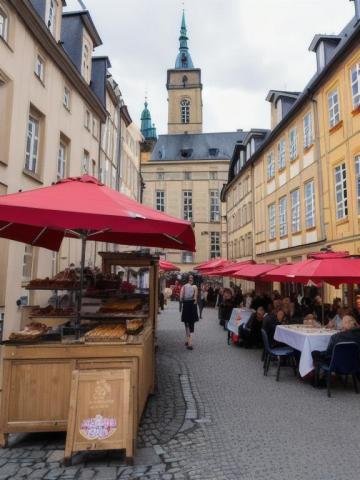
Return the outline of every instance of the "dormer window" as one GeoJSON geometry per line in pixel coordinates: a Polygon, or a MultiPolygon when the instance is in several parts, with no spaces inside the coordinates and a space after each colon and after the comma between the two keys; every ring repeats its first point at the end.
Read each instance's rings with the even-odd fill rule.
{"type": "Polygon", "coordinates": [[[282,101],[280,98],[277,102],[276,106],[277,118],[277,123],[280,123],[283,117],[283,114],[282,101]]]}
{"type": "Polygon", "coordinates": [[[194,149],[182,149],[181,152],[181,157],[186,158],[190,158],[192,154],[193,150],[194,149]]]}
{"type": "Polygon", "coordinates": [[[251,154],[251,145],[252,144],[248,143],[246,149],[246,159],[248,160],[250,158],[251,154]]]}
{"type": "Polygon", "coordinates": [[[322,70],[325,66],[326,62],[325,53],[325,46],[324,42],[321,42],[319,45],[317,52],[318,70],[322,70]]]}
{"type": "Polygon", "coordinates": [[[239,164],[240,170],[245,164],[245,151],[243,150],[241,150],[240,155],[240,166],[239,164]]]}
{"type": "Polygon", "coordinates": [[[46,19],[46,24],[51,33],[54,35],[55,31],[56,17],[56,0],[48,0],[47,2],[46,19]]]}
{"type": "Polygon", "coordinates": [[[89,45],[86,43],[84,43],[83,52],[82,72],[83,76],[87,83],[90,83],[90,64],[91,58],[89,45]]]}
{"type": "Polygon", "coordinates": [[[8,18],[4,11],[0,8],[0,37],[6,41],[7,41],[8,31],[8,18]]]}
{"type": "Polygon", "coordinates": [[[251,140],[251,146],[250,151],[251,149],[251,154],[252,156],[255,152],[255,140],[253,137],[251,140]]]}
{"type": "Polygon", "coordinates": [[[188,81],[188,78],[185,74],[182,78],[183,86],[185,88],[188,81]]]}
{"type": "Polygon", "coordinates": [[[217,157],[219,153],[219,149],[217,148],[210,148],[209,151],[209,156],[212,157],[217,157]]]}
{"type": "Polygon", "coordinates": [[[181,111],[181,121],[183,124],[187,124],[190,123],[190,100],[186,99],[182,99],[180,103],[181,111]]]}

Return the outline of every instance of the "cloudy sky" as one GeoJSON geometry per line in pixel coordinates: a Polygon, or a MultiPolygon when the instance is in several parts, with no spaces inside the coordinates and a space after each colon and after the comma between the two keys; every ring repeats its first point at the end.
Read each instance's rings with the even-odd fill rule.
{"type": "MultiPolygon", "coordinates": [[[[307,50],[315,33],[337,34],[354,15],[354,4],[348,0],[185,0],[190,52],[195,66],[202,68],[204,115],[204,131],[229,131],[254,127],[269,128],[269,104],[264,100],[269,89],[302,90],[315,71],[315,54],[307,50]]],[[[167,133],[167,112],[166,69],[173,68],[177,54],[179,31],[183,1],[176,0],[83,0],[90,12],[101,36],[104,45],[96,50],[95,55],[109,55],[112,65],[112,74],[118,82],[133,119],[137,124],[143,107],[144,95],[147,90],[153,120],[156,124],[159,133],[167,133]]],[[[72,0],[67,2],[72,9],[76,0],[72,0]]]]}

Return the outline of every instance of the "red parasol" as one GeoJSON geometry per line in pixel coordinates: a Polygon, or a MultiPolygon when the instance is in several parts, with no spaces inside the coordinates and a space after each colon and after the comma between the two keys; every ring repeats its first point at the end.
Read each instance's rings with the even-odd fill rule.
{"type": "Polygon", "coordinates": [[[198,266],[194,269],[198,271],[202,274],[206,276],[207,272],[211,272],[215,269],[219,269],[229,265],[233,262],[220,258],[211,261],[206,264],[202,264],[202,266],[198,266]]]}
{"type": "Polygon", "coordinates": [[[218,258],[214,258],[212,259],[201,263],[194,268],[194,270],[198,270],[206,269],[211,267],[215,267],[221,265],[221,261],[222,262],[228,261],[219,257],[218,258]]]}
{"type": "Polygon", "coordinates": [[[261,278],[266,273],[276,268],[279,265],[269,264],[247,264],[242,267],[236,272],[231,275],[235,278],[245,279],[247,280],[254,281],[261,278]]]}
{"type": "Polygon", "coordinates": [[[215,269],[211,272],[208,272],[207,275],[212,276],[227,276],[231,277],[234,273],[241,269],[243,266],[251,264],[255,264],[256,262],[252,260],[247,260],[249,261],[237,262],[232,262],[229,265],[215,269]]]}
{"type": "Polygon", "coordinates": [[[166,271],[179,271],[180,269],[180,268],[176,266],[176,265],[168,261],[164,260],[160,260],[159,263],[160,270],[165,272],[166,271]]]}

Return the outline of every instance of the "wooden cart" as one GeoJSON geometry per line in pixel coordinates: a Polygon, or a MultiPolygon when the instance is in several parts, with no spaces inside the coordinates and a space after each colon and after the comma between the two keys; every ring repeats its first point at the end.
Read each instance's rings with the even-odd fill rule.
{"type": "Polygon", "coordinates": [[[131,438],[127,442],[133,446],[127,454],[128,458],[133,456],[138,424],[150,393],[154,391],[155,365],[154,330],[158,308],[158,289],[157,285],[158,269],[158,259],[148,255],[107,253],[102,253],[104,272],[109,271],[111,265],[116,265],[149,268],[149,318],[143,331],[126,343],[101,343],[67,344],[59,342],[13,345],[3,345],[3,379],[0,420],[0,446],[6,446],[8,433],[67,431],[71,384],[73,371],[105,371],[131,369],[131,388],[130,413],[132,420],[131,438]]]}

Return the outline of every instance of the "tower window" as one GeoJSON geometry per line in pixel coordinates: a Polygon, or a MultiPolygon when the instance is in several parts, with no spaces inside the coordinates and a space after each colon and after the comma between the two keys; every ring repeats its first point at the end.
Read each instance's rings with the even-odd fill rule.
{"type": "Polygon", "coordinates": [[[193,149],[182,149],[181,152],[181,157],[186,158],[190,158],[193,152],[193,149]]]}
{"type": "Polygon", "coordinates": [[[181,120],[183,124],[187,124],[190,123],[190,101],[187,99],[183,99],[180,104],[181,106],[181,120]]]}

